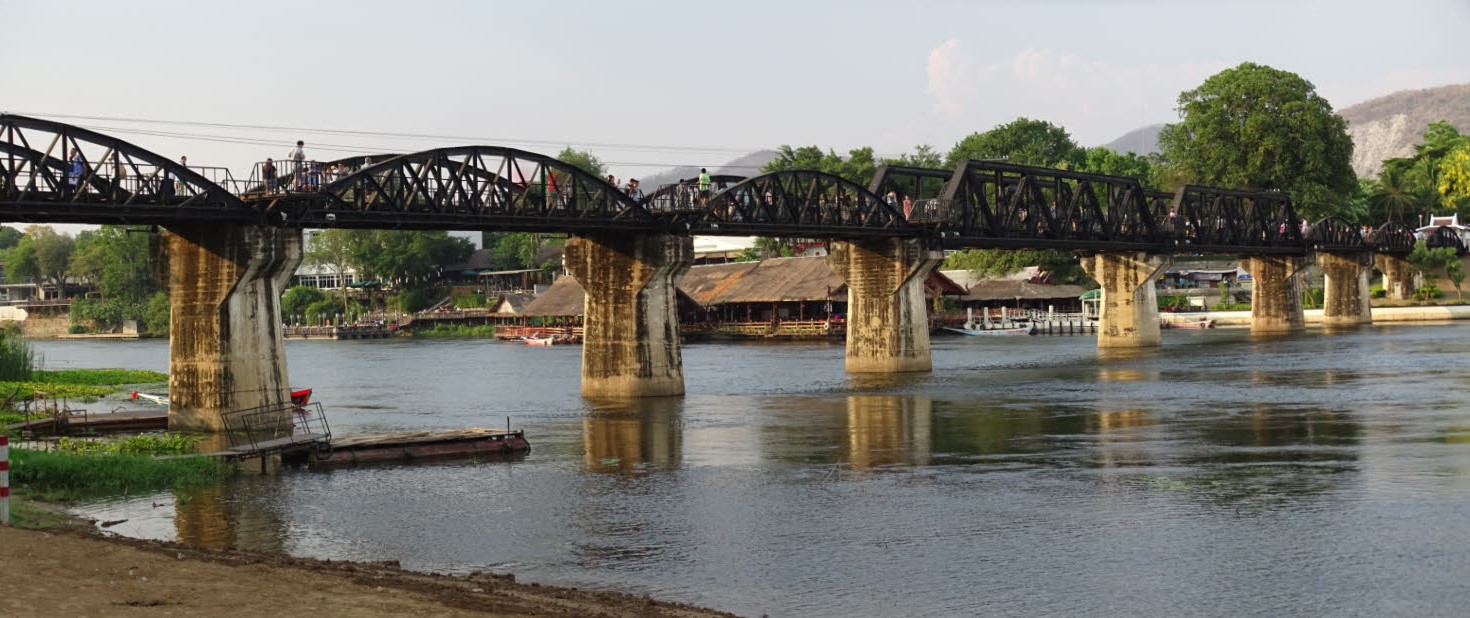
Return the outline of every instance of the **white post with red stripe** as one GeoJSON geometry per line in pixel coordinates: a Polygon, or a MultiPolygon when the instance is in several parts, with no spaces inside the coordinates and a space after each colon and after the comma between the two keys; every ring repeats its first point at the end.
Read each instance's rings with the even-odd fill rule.
{"type": "Polygon", "coordinates": [[[0,434],[0,526],[9,526],[9,455],[8,436],[0,434]]]}

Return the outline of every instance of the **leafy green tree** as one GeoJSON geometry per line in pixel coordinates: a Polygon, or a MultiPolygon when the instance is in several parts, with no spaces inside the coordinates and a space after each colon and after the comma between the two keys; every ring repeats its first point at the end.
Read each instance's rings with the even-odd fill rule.
{"type": "Polygon", "coordinates": [[[125,227],[108,225],[95,230],[84,231],[78,234],[69,269],[72,275],[89,281],[103,297],[121,299],[138,305],[137,314],[127,319],[139,319],[147,299],[158,289],[149,267],[148,235],[144,233],[131,233],[125,227]]]}
{"type": "Polygon", "coordinates": [[[22,235],[19,229],[7,226],[0,226],[0,250],[9,249],[17,245],[22,235]]]}
{"type": "Polygon", "coordinates": [[[933,145],[922,144],[915,147],[912,153],[905,153],[896,158],[883,160],[885,164],[936,169],[944,169],[944,158],[933,145]]]}
{"type": "Polygon", "coordinates": [[[317,230],[311,237],[305,252],[304,261],[309,264],[328,269],[336,275],[338,281],[343,283],[340,287],[340,302],[342,311],[346,313],[348,305],[348,287],[345,283],[347,272],[358,267],[354,253],[355,249],[367,232],[360,230],[336,229],[317,230]]]}
{"type": "Polygon", "coordinates": [[[1317,92],[1310,82],[1290,72],[1248,62],[1210,77],[1199,87],[1183,92],[1178,99],[1181,122],[1163,127],[1159,137],[1162,158],[1176,178],[1188,182],[1232,188],[1285,191],[1293,200],[1298,212],[1313,221],[1332,214],[1355,220],[1366,214],[1346,211],[1359,187],[1350,164],[1353,147],[1345,122],[1317,92]]]}
{"type": "Polygon", "coordinates": [[[298,285],[291,287],[281,298],[281,308],[283,319],[290,321],[294,316],[307,316],[307,308],[326,299],[326,293],[319,288],[298,285]]]}
{"type": "Polygon", "coordinates": [[[1147,157],[1131,153],[1121,154],[1106,147],[1099,146],[1085,149],[1082,163],[1075,168],[1080,171],[1098,174],[1138,179],[1145,188],[1156,188],[1153,166],[1147,157]]]}
{"type": "MultiPolygon", "coordinates": [[[[1421,240],[1416,242],[1415,247],[1405,259],[1414,267],[1421,277],[1425,277],[1437,270],[1442,272],[1455,284],[1458,294],[1460,284],[1463,280],[1464,275],[1459,258],[1454,249],[1450,247],[1442,247],[1429,249],[1425,241],[1421,240]]],[[[1424,288],[1430,288],[1432,284],[1426,284],[1424,288]]]]}
{"type": "Polygon", "coordinates": [[[1075,168],[1084,162],[1084,152],[1072,139],[1067,131],[1046,121],[1019,118],[1011,122],[982,133],[973,133],[956,144],[946,156],[947,166],[954,166],[966,159],[1003,159],[1010,163],[1029,166],[1075,168]]]}
{"type": "Polygon", "coordinates": [[[767,173],[791,170],[814,170],[834,175],[855,183],[866,186],[870,181],[877,166],[873,149],[869,146],[850,150],[847,157],[841,157],[832,150],[824,152],[817,146],[808,146],[797,148],[787,145],[781,145],[777,150],[777,156],[760,169],[760,173],[767,173]]]}
{"type": "Polygon", "coordinates": [[[445,232],[408,231],[402,230],[372,230],[366,232],[353,248],[353,261],[364,269],[365,274],[411,288],[424,286],[437,276],[441,265],[466,260],[475,248],[467,239],[450,236],[445,232]]]}
{"type": "Polygon", "coordinates": [[[161,291],[153,294],[149,299],[144,314],[144,327],[149,334],[156,336],[164,336],[169,334],[170,328],[171,307],[167,294],[161,291]]]}
{"type": "Polygon", "coordinates": [[[22,237],[21,241],[16,246],[4,251],[3,257],[6,279],[10,283],[35,282],[40,279],[40,268],[38,263],[34,244],[22,237]]]}
{"type": "Polygon", "coordinates": [[[598,178],[603,178],[608,174],[605,164],[589,152],[576,150],[568,146],[555,157],[560,161],[571,165],[589,173],[598,178]]]}
{"type": "Polygon", "coordinates": [[[1075,255],[1066,252],[1049,250],[964,250],[950,255],[943,266],[947,269],[962,269],[972,271],[977,277],[986,278],[1002,277],[1032,266],[1039,266],[1041,270],[1052,275],[1055,281],[1063,283],[1075,283],[1086,281],[1087,277],[1075,255]]]}
{"type": "Polygon", "coordinates": [[[1443,204],[1448,208],[1454,208],[1458,213],[1470,206],[1470,143],[1464,143],[1450,151],[1440,162],[1438,166],[1439,178],[1437,189],[1443,204]]]}

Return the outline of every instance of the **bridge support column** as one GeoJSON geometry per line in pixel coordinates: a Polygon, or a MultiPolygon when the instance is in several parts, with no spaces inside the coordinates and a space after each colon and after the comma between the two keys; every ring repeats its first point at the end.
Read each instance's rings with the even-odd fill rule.
{"type": "Polygon", "coordinates": [[[1318,253],[1317,264],[1324,274],[1324,301],[1323,324],[1330,326],[1342,326],[1368,324],[1372,323],[1371,300],[1369,282],[1372,261],[1370,253],[1337,254],[1318,253]]]}
{"type": "Polygon", "coordinates": [[[155,274],[167,290],[170,301],[170,358],[168,427],[175,431],[222,431],[224,412],[290,402],[279,297],[302,258],[302,232],[269,227],[189,224],[171,226],[151,239],[155,274]]]}
{"type": "Polygon", "coordinates": [[[942,252],[926,250],[920,241],[890,238],[833,243],[827,264],[846,282],[848,289],[848,307],[845,370],[851,373],[927,372],[932,370],[932,364],[927,305],[924,293],[924,280],[943,260],[942,252]]]}
{"type": "Polygon", "coordinates": [[[693,263],[692,238],[656,234],[610,233],[571,237],[563,248],[566,266],[585,289],[584,342],[582,364],[582,395],[586,397],[647,397],[683,395],[685,391],[679,340],[676,282],[693,263]]]}
{"type": "Polygon", "coordinates": [[[1400,256],[1384,254],[1376,254],[1375,259],[1377,268],[1383,273],[1383,281],[1386,297],[1393,300],[1406,300],[1412,297],[1418,286],[1415,283],[1415,271],[1412,266],[1407,260],[1400,256]]]}
{"type": "Polygon", "coordinates": [[[1305,329],[1305,319],[1302,307],[1298,275],[1303,261],[1300,257],[1264,256],[1249,257],[1248,268],[1252,278],[1251,331],[1258,333],[1275,333],[1298,332],[1305,329]]]}
{"type": "Polygon", "coordinates": [[[1102,290],[1098,330],[1098,348],[1132,348],[1153,347],[1161,345],[1161,328],[1154,282],[1155,277],[1170,262],[1168,257],[1139,252],[1104,252],[1082,257],[1081,264],[1093,279],[1099,282],[1102,290]]]}

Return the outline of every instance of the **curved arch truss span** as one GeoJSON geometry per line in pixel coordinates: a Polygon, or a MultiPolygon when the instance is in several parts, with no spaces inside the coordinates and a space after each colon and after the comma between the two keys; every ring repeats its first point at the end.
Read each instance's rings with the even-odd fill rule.
{"type": "Polygon", "coordinates": [[[189,167],[120,139],[63,123],[9,114],[0,115],[0,201],[7,219],[19,221],[114,224],[175,222],[181,219],[220,220],[251,222],[259,217],[221,184],[230,182],[226,169],[189,167]]]}
{"type": "Polygon", "coordinates": [[[489,146],[467,146],[418,152],[375,163],[321,188],[324,199],[313,199],[297,213],[300,225],[330,227],[388,227],[422,229],[544,229],[550,224],[562,225],[567,231],[649,226],[650,219],[643,207],[604,180],[558,160],[522,150],[489,146]]]}
{"type": "Polygon", "coordinates": [[[877,235],[888,236],[919,236],[922,231],[908,225],[900,212],[864,187],[834,175],[808,170],[790,170],[770,173],[746,179],[707,199],[703,206],[685,211],[659,212],[658,215],[692,233],[711,234],[791,235],[794,230],[804,236],[840,238],[877,235]]]}

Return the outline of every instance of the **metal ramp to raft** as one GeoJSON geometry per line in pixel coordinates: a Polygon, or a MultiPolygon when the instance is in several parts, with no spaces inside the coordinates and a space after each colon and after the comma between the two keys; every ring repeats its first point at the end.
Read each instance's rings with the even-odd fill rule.
{"type": "Polygon", "coordinates": [[[331,453],[331,431],[321,404],[314,402],[302,405],[287,402],[226,413],[223,417],[225,430],[230,447],[217,455],[242,459],[269,455],[308,452],[331,453]]]}

